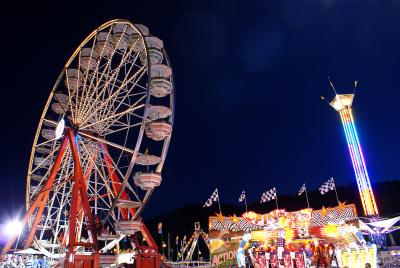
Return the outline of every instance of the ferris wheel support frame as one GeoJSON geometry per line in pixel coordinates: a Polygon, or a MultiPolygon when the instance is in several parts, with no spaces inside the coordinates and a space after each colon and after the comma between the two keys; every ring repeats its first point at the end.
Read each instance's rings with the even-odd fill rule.
{"type": "Polygon", "coordinates": [[[75,141],[75,135],[71,129],[66,129],[66,134],[70,143],[74,164],[74,170],[71,208],[69,224],[69,234],[68,249],[66,257],[66,267],[74,267],[76,253],[74,248],[77,246],[91,247],[94,253],[95,254],[90,255],[90,259],[93,263],[94,267],[97,267],[99,260],[99,256],[97,246],[97,239],[93,227],[93,221],[87,194],[86,185],[84,181],[84,177],[77,148],[75,141]],[[86,224],[88,229],[89,243],[86,243],[77,241],[77,234],[76,230],[78,207],[80,204],[86,217],[86,224]]]}
{"type": "MultiPolygon", "coordinates": [[[[33,221],[32,226],[27,239],[24,244],[24,248],[30,247],[33,241],[34,236],[37,230],[39,222],[42,216],[44,208],[49,196],[49,192],[53,186],[56,173],[61,164],[61,162],[68,144],[70,144],[72,151],[76,151],[76,145],[74,139],[74,135],[72,129],[66,128],[65,132],[66,134],[63,139],[54,163],[52,171],[46,184],[42,191],[39,194],[27,211],[22,221],[25,226],[29,219],[37,209],[37,212],[33,221]],[[70,136],[70,135],[72,135],[72,140],[70,136]]],[[[108,152],[107,144],[101,143],[104,150],[104,159],[110,176],[115,183],[113,183],[114,193],[118,194],[122,189],[121,198],[130,199],[125,191],[123,186],[118,185],[120,182],[118,176],[113,169],[111,157],[108,152]]],[[[78,211],[74,211],[79,214],[77,217],[73,217],[73,212],[71,206],[71,224],[78,225],[81,229],[82,225],[84,208],[82,206],[82,199],[73,192],[73,195],[76,199],[77,207],[82,208],[78,211]]],[[[142,223],[141,233],[151,248],[158,249],[157,245],[146,226],[142,223]]],[[[67,244],[65,238],[63,241],[64,245],[68,244],[68,246],[73,244],[82,245],[82,243],[70,243],[70,241],[79,241],[79,232],[69,232],[67,244]]],[[[3,249],[3,253],[8,252],[16,241],[17,237],[16,235],[10,238],[3,249]]],[[[121,215],[123,219],[128,219],[128,213],[134,215],[136,211],[133,207],[128,209],[121,209],[121,215]]],[[[85,177],[89,175],[89,172],[83,176],[83,182],[85,181],[85,177]]],[[[79,162],[80,174],[82,171],[79,162]]],[[[74,157],[74,164],[75,162],[75,153],[73,153],[74,157]]],[[[77,169],[76,163],[73,169],[77,169]]],[[[91,219],[91,213],[87,214],[91,219]]]]}
{"type": "MultiPolygon", "coordinates": [[[[97,247],[97,240],[93,229],[92,218],[84,178],[75,141],[75,135],[72,129],[66,128],[64,132],[64,136],[58,152],[50,175],[45,185],[27,211],[22,220],[22,224],[25,225],[28,221],[35,211],[37,211],[33,221],[32,226],[27,239],[24,244],[24,248],[30,247],[42,216],[44,208],[49,196],[50,191],[53,185],[57,171],[61,164],[61,162],[68,144],[70,145],[74,162],[74,175],[72,179],[74,183],[73,188],[70,218],[68,246],[68,255],[75,255],[74,248],[77,246],[91,247],[95,254],[93,255],[96,259],[97,247]],[[88,227],[89,243],[76,242],[79,238],[75,229],[77,222],[82,226],[83,212],[87,218],[86,222],[88,227]],[[78,211],[78,207],[82,208],[78,211]],[[79,216],[75,215],[79,212],[79,216]]],[[[18,236],[14,235],[7,242],[3,249],[3,253],[7,253],[15,242],[18,236]]]]}
{"type": "MultiPolygon", "coordinates": [[[[78,212],[78,216],[76,217],[78,226],[78,229],[76,233],[76,241],[79,241],[80,239],[81,231],[83,226],[84,212],[81,204],[81,200],[82,199],[78,198],[79,202],[78,206],[80,209],[78,212]]],[[[89,178],[94,166],[93,161],[96,157],[98,153],[97,151],[96,154],[93,155],[93,158],[89,165],[88,170],[87,169],[86,174],[83,175],[85,186],[87,187],[89,178]]],[[[67,244],[63,243],[65,247],[65,245],[67,244]]]]}

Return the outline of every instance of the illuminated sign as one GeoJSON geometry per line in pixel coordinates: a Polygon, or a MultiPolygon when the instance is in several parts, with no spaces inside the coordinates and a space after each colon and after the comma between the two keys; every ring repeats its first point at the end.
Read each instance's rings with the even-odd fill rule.
{"type": "Polygon", "coordinates": [[[310,225],[311,215],[312,209],[304,209],[299,211],[293,212],[287,212],[283,209],[278,209],[280,210],[275,210],[267,214],[258,214],[254,212],[245,212],[242,216],[246,221],[254,225],[255,225],[271,229],[291,227],[307,227],[310,225]]]}

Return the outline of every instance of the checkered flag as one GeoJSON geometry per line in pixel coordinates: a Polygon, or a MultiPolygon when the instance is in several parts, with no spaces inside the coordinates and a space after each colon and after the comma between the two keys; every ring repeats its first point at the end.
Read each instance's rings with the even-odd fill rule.
{"type": "Polygon", "coordinates": [[[245,190],[243,190],[239,198],[239,202],[243,202],[245,200],[246,196],[245,190]]]}
{"type": "Polygon", "coordinates": [[[210,197],[205,203],[203,206],[204,207],[210,207],[214,201],[219,201],[218,189],[216,188],[212,195],[210,197]]]}
{"type": "Polygon", "coordinates": [[[271,200],[276,199],[276,189],[275,187],[263,193],[261,197],[260,203],[264,203],[271,200]]]}
{"type": "Polygon", "coordinates": [[[306,190],[306,187],[304,183],[301,188],[299,190],[298,194],[299,196],[303,194],[306,190]]]}
{"type": "Polygon", "coordinates": [[[335,186],[333,177],[331,178],[322,185],[321,186],[319,189],[320,193],[323,195],[329,191],[332,190],[336,189],[335,188],[335,186]]]}

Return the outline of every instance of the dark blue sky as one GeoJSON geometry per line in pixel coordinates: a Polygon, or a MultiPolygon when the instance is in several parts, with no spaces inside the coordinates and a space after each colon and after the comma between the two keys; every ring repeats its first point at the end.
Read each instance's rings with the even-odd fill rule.
{"type": "Polygon", "coordinates": [[[346,184],[355,181],[339,117],[328,105],[320,100],[320,95],[333,96],[327,82],[328,75],[333,79],[339,91],[351,89],[354,80],[359,80],[359,88],[354,103],[355,117],[372,181],[400,178],[398,155],[400,149],[399,101],[400,45],[400,2],[396,0],[357,0],[195,1],[181,0],[177,1],[97,1],[81,3],[55,1],[47,3],[36,1],[26,5],[16,1],[2,9],[1,65],[1,108],[2,120],[0,165],[3,185],[0,190],[1,214],[9,213],[11,209],[23,208],[25,196],[25,178],[30,150],[36,126],[46,99],[55,80],[69,56],[85,36],[102,23],[112,18],[123,18],[147,25],[153,34],[164,40],[174,68],[177,104],[173,137],[163,175],[163,185],[156,191],[144,215],[153,216],[188,203],[204,202],[217,185],[220,189],[221,201],[235,203],[243,187],[247,190],[249,200],[258,200],[261,192],[275,185],[279,193],[293,194],[304,181],[313,190],[332,175],[338,184],[346,184]]]}

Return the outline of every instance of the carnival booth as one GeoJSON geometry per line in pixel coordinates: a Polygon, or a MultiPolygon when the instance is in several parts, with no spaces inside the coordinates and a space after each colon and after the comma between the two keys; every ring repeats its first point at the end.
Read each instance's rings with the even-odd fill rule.
{"type": "Polygon", "coordinates": [[[377,259],[376,246],[365,241],[360,229],[357,213],[354,205],[348,205],[341,203],[336,208],[323,208],[319,210],[313,210],[309,208],[293,212],[288,212],[284,209],[278,209],[266,214],[259,214],[252,212],[246,212],[240,217],[223,217],[209,217],[209,231],[211,260],[212,266],[225,267],[245,267],[250,261],[256,267],[264,268],[269,267],[295,267],[299,268],[306,267],[369,267],[376,267],[377,259]]]}

